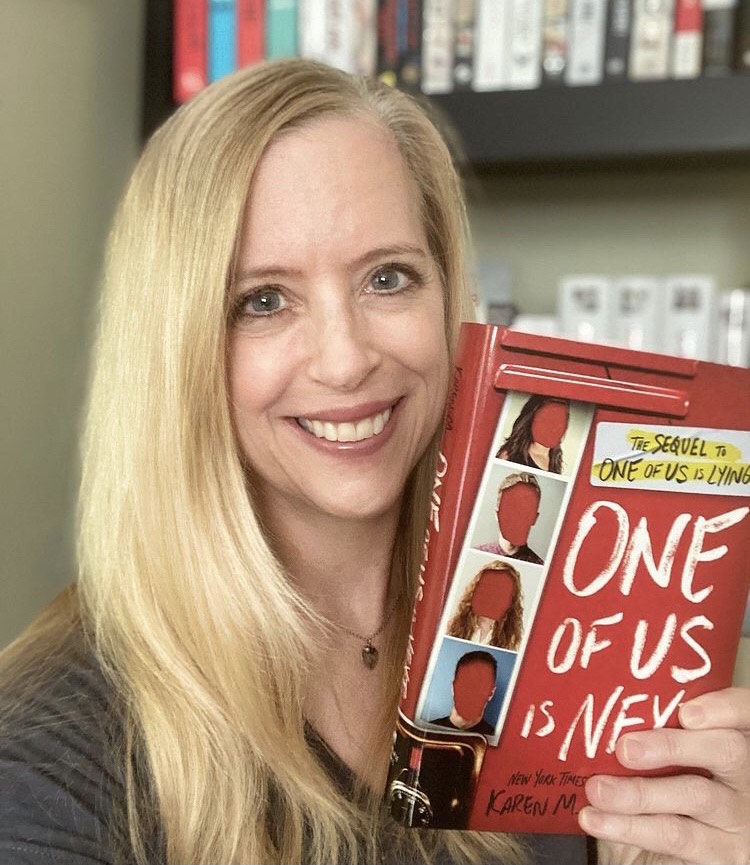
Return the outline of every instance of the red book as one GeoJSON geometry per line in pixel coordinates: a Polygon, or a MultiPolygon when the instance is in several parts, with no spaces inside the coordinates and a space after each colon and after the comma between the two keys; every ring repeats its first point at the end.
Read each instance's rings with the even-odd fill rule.
{"type": "Polygon", "coordinates": [[[265,0],[237,0],[238,66],[242,67],[260,62],[264,59],[264,22],[265,0]]]}
{"type": "Polygon", "coordinates": [[[173,94],[175,102],[182,103],[187,101],[208,84],[207,65],[207,0],[174,0],[173,13],[173,28],[174,32],[173,51],[173,94]]]}
{"type": "Polygon", "coordinates": [[[494,325],[463,325],[433,495],[431,515],[386,795],[392,815],[406,825],[533,833],[579,833],[576,815],[586,802],[583,784],[594,773],[626,774],[612,753],[623,732],[677,724],[678,705],[698,694],[730,685],[750,581],[750,370],[668,356],[522,333],[494,325]]]}

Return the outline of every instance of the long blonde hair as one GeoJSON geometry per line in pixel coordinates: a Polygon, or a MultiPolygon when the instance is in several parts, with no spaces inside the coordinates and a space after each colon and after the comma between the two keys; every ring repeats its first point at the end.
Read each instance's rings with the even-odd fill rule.
{"type": "MultiPolygon", "coordinates": [[[[326,627],[289,581],[265,538],[248,494],[227,400],[227,291],[244,204],[262,153],[279,132],[330,112],[373,117],[391,130],[419,190],[427,237],[445,284],[447,339],[453,347],[460,320],[472,315],[464,268],[465,214],[461,188],[445,143],[427,116],[404,94],[312,62],[288,59],[241,71],[211,86],[175,113],[148,143],[127,188],[110,237],[83,450],[83,472],[79,512],[79,594],[83,621],[103,668],[119,693],[124,712],[129,834],[138,862],[146,862],[148,828],[161,827],[169,863],[301,862],[373,861],[380,816],[374,803],[347,800],[308,747],[302,708],[306,675],[326,627]]],[[[436,454],[434,441],[410,477],[392,569],[409,599],[398,612],[397,637],[384,653],[391,684],[374,753],[387,760],[436,454]]],[[[394,840],[427,859],[440,843],[467,861],[481,861],[490,849],[513,856],[518,849],[511,840],[454,833],[407,834],[390,827],[394,840]]]]}

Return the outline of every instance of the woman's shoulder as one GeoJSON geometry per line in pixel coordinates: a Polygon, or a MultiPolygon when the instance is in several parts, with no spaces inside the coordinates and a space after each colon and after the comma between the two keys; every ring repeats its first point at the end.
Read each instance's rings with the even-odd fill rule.
{"type": "Polygon", "coordinates": [[[64,862],[79,865],[113,861],[107,850],[112,847],[114,816],[122,799],[123,790],[117,756],[121,751],[121,738],[112,691],[83,635],[80,625],[64,605],[73,603],[69,597],[45,614],[0,658],[0,860],[5,863],[64,862]]]}

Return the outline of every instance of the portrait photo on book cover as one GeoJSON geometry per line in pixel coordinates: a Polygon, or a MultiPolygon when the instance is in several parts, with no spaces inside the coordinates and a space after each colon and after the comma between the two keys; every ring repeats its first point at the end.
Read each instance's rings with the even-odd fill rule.
{"type": "Polygon", "coordinates": [[[494,457],[525,467],[567,476],[575,470],[581,445],[587,433],[589,411],[579,404],[560,398],[516,392],[512,392],[507,395],[500,424],[501,434],[494,457]]]}
{"type": "Polygon", "coordinates": [[[480,733],[492,744],[498,744],[496,729],[518,653],[489,646],[479,646],[447,636],[442,640],[426,693],[418,714],[420,722],[463,733],[480,733]]]}
{"type": "Polygon", "coordinates": [[[558,519],[567,484],[565,480],[529,470],[520,470],[513,466],[499,463],[493,465],[485,478],[485,488],[480,492],[478,509],[471,532],[470,547],[493,555],[538,565],[544,564],[558,519]]]}
{"type": "Polygon", "coordinates": [[[530,627],[544,572],[541,568],[521,562],[495,558],[476,550],[467,549],[462,556],[451,585],[444,612],[441,629],[446,635],[478,644],[518,651],[530,627]]]}

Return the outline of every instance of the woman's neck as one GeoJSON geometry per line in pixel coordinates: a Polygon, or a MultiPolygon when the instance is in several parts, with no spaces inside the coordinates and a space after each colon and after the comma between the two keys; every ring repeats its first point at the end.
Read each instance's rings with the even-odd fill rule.
{"type": "Polygon", "coordinates": [[[529,446],[529,454],[536,464],[542,469],[547,470],[549,466],[550,449],[536,442],[532,442],[529,446]]]}

